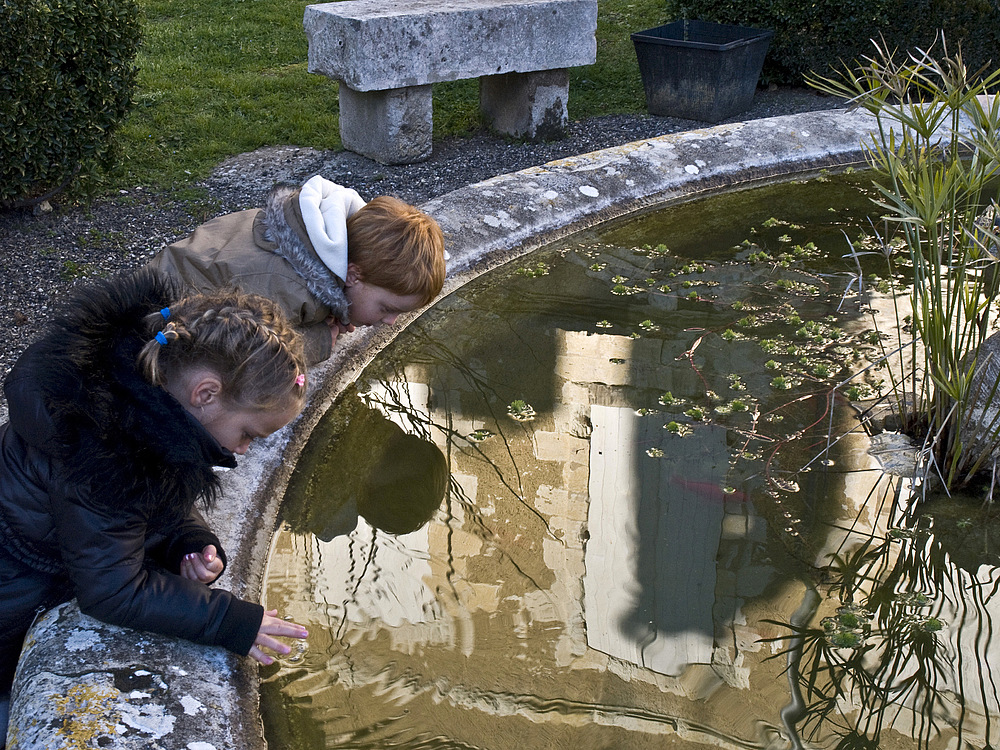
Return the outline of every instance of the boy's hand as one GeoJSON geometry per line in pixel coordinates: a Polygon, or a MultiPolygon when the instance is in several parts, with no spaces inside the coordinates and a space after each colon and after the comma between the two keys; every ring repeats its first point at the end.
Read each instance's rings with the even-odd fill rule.
{"type": "Polygon", "coordinates": [[[338,336],[343,333],[349,333],[355,331],[355,326],[350,324],[345,324],[338,320],[338,319],[331,315],[326,320],[327,325],[330,327],[331,333],[331,348],[335,347],[338,336]]]}
{"type": "Polygon", "coordinates": [[[223,571],[223,564],[214,545],[208,545],[199,553],[188,553],[180,563],[180,576],[206,584],[215,581],[223,571]]]}
{"type": "Polygon", "coordinates": [[[267,666],[273,664],[274,658],[262,651],[265,648],[283,655],[290,653],[291,647],[271,636],[280,636],[304,639],[308,636],[308,631],[302,626],[292,622],[279,619],[277,610],[265,611],[254,645],[249,651],[249,655],[261,664],[267,666]]]}

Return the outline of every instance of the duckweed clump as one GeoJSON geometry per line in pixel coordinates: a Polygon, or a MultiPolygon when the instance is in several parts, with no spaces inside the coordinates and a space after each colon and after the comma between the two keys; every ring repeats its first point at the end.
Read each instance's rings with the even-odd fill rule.
{"type": "Polygon", "coordinates": [[[533,407],[524,400],[519,399],[513,401],[508,405],[507,412],[508,416],[519,422],[527,422],[535,419],[536,413],[533,407]]]}

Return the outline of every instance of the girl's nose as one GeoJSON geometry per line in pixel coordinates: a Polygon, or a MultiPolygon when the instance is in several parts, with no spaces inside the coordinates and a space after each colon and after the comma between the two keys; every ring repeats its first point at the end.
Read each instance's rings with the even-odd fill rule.
{"type": "Polygon", "coordinates": [[[234,454],[239,455],[244,455],[247,451],[249,447],[251,440],[245,440],[238,445],[233,451],[234,454]]]}
{"type": "Polygon", "coordinates": [[[391,325],[395,323],[399,315],[398,313],[390,315],[383,318],[382,322],[387,325],[391,325]]]}

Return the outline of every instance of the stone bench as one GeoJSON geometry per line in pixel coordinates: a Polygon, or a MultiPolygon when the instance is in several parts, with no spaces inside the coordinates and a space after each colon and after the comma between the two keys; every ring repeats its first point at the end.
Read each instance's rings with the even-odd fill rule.
{"type": "Polygon", "coordinates": [[[339,80],[340,135],[345,148],[386,164],[412,163],[428,158],[432,149],[432,83],[480,78],[480,107],[494,129],[517,138],[542,139],[560,136],[567,123],[568,68],[596,62],[597,0],[349,0],[306,6],[303,23],[308,40],[308,70],[339,80]]]}

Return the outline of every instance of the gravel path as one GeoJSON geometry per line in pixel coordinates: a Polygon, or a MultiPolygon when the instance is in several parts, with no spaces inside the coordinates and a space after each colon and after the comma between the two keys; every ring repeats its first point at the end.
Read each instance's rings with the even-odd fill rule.
{"type": "MultiPolygon", "coordinates": [[[[316,173],[356,189],[367,199],[385,193],[417,205],[468,184],[561,158],[674,132],[703,127],[704,123],[674,118],[639,115],[609,115],[571,123],[563,140],[537,144],[515,142],[487,133],[435,142],[431,159],[415,165],[385,166],[349,152],[322,152],[307,148],[281,147],[263,149],[226,160],[201,184],[209,198],[185,196],[184,191],[156,192],[138,187],[95,202],[86,207],[56,208],[51,213],[36,215],[26,210],[0,215],[0,276],[3,292],[0,302],[0,323],[7,334],[0,340],[0,377],[4,377],[19,354],[38,332],[47,315],[72,286],[91,276],[107,276],[138,267],[163,246],[183,236],[212,216],[261,205],[266,191],[277,181],[299,182],[316,173]]],[[[777,88],[757,92],[751,109],[728,122],[839,107],[842,103],[801,88],[777,88]]]]}

